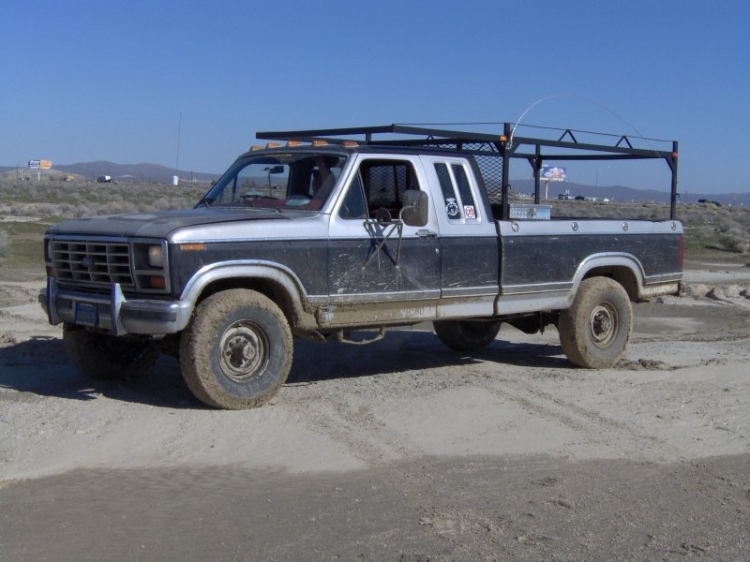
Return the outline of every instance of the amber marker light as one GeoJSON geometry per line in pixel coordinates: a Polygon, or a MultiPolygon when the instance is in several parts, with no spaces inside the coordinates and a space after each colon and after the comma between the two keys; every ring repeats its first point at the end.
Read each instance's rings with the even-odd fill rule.
{"type": "Polygon", "coordinates": [[[154,289],[166,289],[166,281],[164,277],[160,276],[149,276],[149,286],[154,289]]]}
{"type": "Polygon", "coordinates": [[[203,251],[206,249],[206,245],[202,243],[190,243],[186,244],[180,244],[178,248],[182,251],[203,251]]]}

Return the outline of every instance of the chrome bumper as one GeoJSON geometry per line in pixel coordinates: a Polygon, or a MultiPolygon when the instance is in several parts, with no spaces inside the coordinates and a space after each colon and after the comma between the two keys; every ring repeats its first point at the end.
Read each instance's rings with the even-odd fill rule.
{"type": "Polygon", "coordinates": [[[119,284],[113,285],[109,295],[96,295],[63,289],[59,288],[54,279],[48,278],[47,287],[40,292],[38,299],[51,324],[67,323],[100,329],[118,335],[134,334],[151,335],[162,335],[180,332],[188,325],[192,311],[191,302],[148,299],[126,299],[119,284]]]}

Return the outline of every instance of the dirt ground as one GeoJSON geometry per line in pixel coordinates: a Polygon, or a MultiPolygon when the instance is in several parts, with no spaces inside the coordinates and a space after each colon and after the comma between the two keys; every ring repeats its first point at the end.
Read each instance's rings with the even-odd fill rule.
{"type": "Polygon", "coordinates": [[[121,382],[91,381],[78,374],[65,357],[58,327],[49,326],[35,300],[41,281],[0,281],[0,561],[76,560],[398,560],[402,561],[661,560],[750,561],[750,266],[693,262],[686,273],[687,294],[635,305],[635,329],[625,360],[612,370],[575,369],[562,355],[555,330],[530,336],[505,326],[490,349],[469,357],[444,349],[427,325],[391,332],[383,341],[367,346],[297,342],[291,378],[271,404],[250,411],[217,411],[204,408],[187,390],[175,361],[162,358],[146,379],[121,382]]]}

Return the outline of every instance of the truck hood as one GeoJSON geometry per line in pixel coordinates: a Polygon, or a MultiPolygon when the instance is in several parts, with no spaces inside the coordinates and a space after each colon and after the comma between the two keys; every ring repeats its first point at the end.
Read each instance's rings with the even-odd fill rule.
{"type": "Polygon", "coordinates": [[[208,224],[255,220],[289,220],[291,216],[277,211],[260,209],[221,209],[198,208],[185,210],[126,214],[66,220],[48,228],[46,233],[56,235],[92,235],[101,236],[165,238],[172,232],[180,228],[208,224]]]}

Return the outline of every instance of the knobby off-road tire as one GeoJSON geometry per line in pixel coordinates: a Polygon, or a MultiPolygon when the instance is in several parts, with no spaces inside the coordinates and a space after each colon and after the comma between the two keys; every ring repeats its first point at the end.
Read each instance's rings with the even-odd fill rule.
{"type": "Polygon", "coordinates": [[[453,320],[434,321],[433,324],[435,332],[441,341],[449,348],[461,352],[470,352],[482,350],[491,344],[495,339],[501,326],[501,322],[453,320]]]}
{"type": "Polygon", "coordinates": [[[592,277],[581,282],[578,292],[570,308],[561,312],[558,324],[561,346],[568,359],[577,366],[588,368],[608,368],[616,364],[625,352],[632,330],[633,317],[631,304],[627,293],[620,284],[611,279],[603,277],[592,277]]]}
{"type": "Polygon", "coordinates": [[[136,340],[88,331],[77,326],[69,324],[63,324],[63,340],[65,348],[74,365],[85,375],[92,378],[113,380],[137,378],[145,374],[159,356],[159,350],[153,342],[146,340],[136,340]]]}
{"type": "Polygon", "coordinates": [[[247,289],[232,289],[212,295],[197,306],[189,324],[182,334],[180,344],[180,366],[187,385],[197,398],[209,406],[227,409],[242,409],[260,406],[274,396],[288,376],[293,356],[293,341],[288,321],[278,306],[262,294],[247,289]]]}

